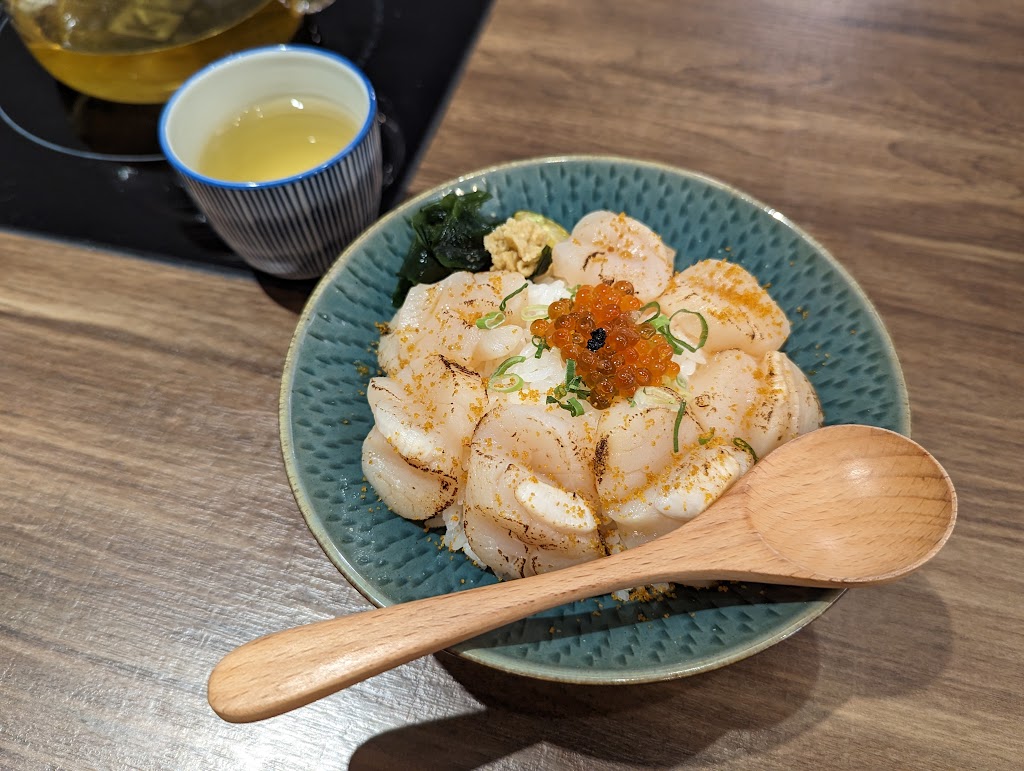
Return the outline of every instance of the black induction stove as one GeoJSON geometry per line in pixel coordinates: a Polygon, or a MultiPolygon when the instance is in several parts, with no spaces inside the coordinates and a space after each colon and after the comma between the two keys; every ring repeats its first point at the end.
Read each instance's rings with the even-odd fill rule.
{"type": "MultiPolygon", "coordinates": [[[[119,250],[158,259],[226,272],[252,271],[217,237],[193,205],[159,150],[156,128],[161,106],[121,105],[85,96],[54,81],[34,60],[0,13],[0,227],[119,250]]],[[[491,0],[446,0],[443,4],[410,0],[337,0],[327,9],[306,18],[293,42],[321,46],[346,56],[363,69],[375,87],[379,102],[385,172],[382,212],[399,203],[490,9],[491,0]]]]}

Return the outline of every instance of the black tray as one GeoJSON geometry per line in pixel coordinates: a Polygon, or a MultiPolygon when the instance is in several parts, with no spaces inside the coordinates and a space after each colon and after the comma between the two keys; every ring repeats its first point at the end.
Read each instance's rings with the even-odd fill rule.
{"type": "MultiPolygon", "coordinates": [[[[0,12],[0,178],[0,228],[23,231],[219,271],[252,272],[223,244],[198,213],[160,152],[155,131],[161,107],[122,105],[84,96],[54,81],[31,57],[9,23],[0,12]]],[[[351,59],[365,71],[378,93],[386,174],[382,212],[399,202],[438,121],[489,10],[491,0],[448,0],[442,4],[411,0],[337,0],[331,7],[306,19],[294,42],[327,47],[351,59]]]]}

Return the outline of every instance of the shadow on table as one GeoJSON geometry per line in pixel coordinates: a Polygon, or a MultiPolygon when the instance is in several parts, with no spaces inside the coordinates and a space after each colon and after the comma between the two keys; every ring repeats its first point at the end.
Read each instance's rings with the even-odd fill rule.
{"type": "Polygon", "coordinates": [[[259,271],[253,271],[253,275],[262,289],[269,298],[280,306],[296,314],[301,313],[315,287],[319,283],[319,279],[295,280],[282,279],[259,271]]]}
{"type": "Polygon", "coordinates": [[[757,753],[788,742],[825,719],[852,697],[883,699],[923,689],[944,671],[950,654],[952,634],[947,607],[923,577],[917,575],[897,585],[849,592],[825,618],[771,649],[722,669],[675,681],[623,686],[578,686],[534,680],[503,673],[444,653],[437,657],[453,678],[484,707],[481,711],[394,729],[371,738],[358,748],[350,761],[351,770],[408,768],[413,758],[418,769],[469,769],[492,763],[542,742],[600,761],[647,767],[679,765],[730,734],[729,754],[757,753]]]}

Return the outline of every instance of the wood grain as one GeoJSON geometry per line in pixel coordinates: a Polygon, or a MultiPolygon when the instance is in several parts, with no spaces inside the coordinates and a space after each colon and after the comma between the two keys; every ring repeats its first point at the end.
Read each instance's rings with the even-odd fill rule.
{"type": "Polygon", "coordinates": [[[1008,0],[895,0],[889,3],[712,0],[568,3],[499,1],[415,180],[413,192],[494,162],[538,155],[597,152],[648,158],[702,171],[746,190],[801,224],[843,262],[873,300],[892,334],[910,389],[915,439],[937,455],[958,487],[960,519],[950,543],[924,570],[904,582],[848,595],[808,629],[756,657],[696,678],[649,686],[573,687],[526,681],[446,656],[418,660],[286,716],[248,727],[225,724],[205,704],[205,678],[225,651],[266,632],[368,607],[328,562],[301,521],[280,462],[276,420],[278,379],[295,319],[294,302],[258,283],[0,233],[0,767],[14,769],[426,768],[1013,769],[1021,766],[1024,588],[1022,353],[1024,274],[1024,14],[1008,0]]]}

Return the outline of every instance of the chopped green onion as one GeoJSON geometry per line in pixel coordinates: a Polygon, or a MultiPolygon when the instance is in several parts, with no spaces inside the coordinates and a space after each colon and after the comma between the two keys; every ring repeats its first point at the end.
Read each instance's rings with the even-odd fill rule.
{"type": "Polygon", "coordinates": [[[514,356],[503,361],[491,376],[493,378],[498,378],[505,374],[509,368],[525,361],[527,359],[523,356],[514,356]]]}
{"type": "Polygon", "coordinates": [[[514,374],[503,375],[498,378],[493,377],[489,379],[489,389],[496,392],[505,393],[510,393],[520,390],[524,385],[524,381],[522,377],[513,373],[514,374]],[[507,384],[495,385],[495,379],[509,381],[507,384]]]}
{"type": "Polygon", "coordinates": [[[504,393],[509,393],[517,391],[523,387],[524,381],[522,377],[514,373],[506,374],[508,369],[526,360],[525,356],[513,356],[502,362],[489,379],[488,386],[493,391],[504,393]],[[510,381],[496,385],[494,384],[503,379],[510,381]]]}
{"type": "Polygon", "coordinates": [[[661,315],[660,303],[652,301],[641,307],[638,311],[641,317],[646,310],[653,308],[654,310],[654,315],[650,318],[641,320],[636,323],[641,324],[651,322],[659,316],[661,315]]]}
{"type": "Polygon", "coordinates": [[[685,399],[680,402],[680,405],[674,422],[673,435],[673,453],[679,453],[679,431],[682,419],[686,409],[687,403],[685,399]]]}
{"type": "Polygon", "coordinates": [[[486,314],[475,322],[476,326],[481,329],[490,330],[495,328],[503,324],[506,318],[504,313],[500,311],[493,311],[486,314]]]}
{"type": "Polygon", "coordinates": [[[697,350],[686,343],[673,335],[669,328],[669,318],[662,314],[650,322],[656,330],[669,344],[676,355],[683,353],[684,350],[694,351],[697,350]]]}
{"type": "Polygon", "coordinates": [[[574,359],[567,359],[566,364],[566,377],[565,382],[560,384],[553,389],[552,395],[548,395],[546,402],[558,404],[562,408],[568,410],[574,418],[585,413],[584,409],[577,396],[585,399],[590,395],[590,391],[586,388],[581,378],[575,374],[575,363],[574,359]],[[560,400],[568,396],[570,397],[564,403],[560,400]]]}
{"type": "Polygon", "coordinates": [[[573,393],[585,399],[590,396],[590,391],[580,376],[576,374],[576,362],[569,358],[566,362],[566,370],[565,383],[556,388],[556,393],[561,397],[569,393],[573,393]]]}
{"type": "Polygon", "coordinates": [[[564,403],[554,396],[548,395],[546,398],[546,403],[551,404],[556,404],[563,409],[568,410],[573,417],[577,417],[584,414],[584,409],[579,401],[575,397],[571,397],[564,403]]]}
{"type": "Polygon", "coordinates": [[[506,303],[529,286],[529,282],[524,282],[524,284],[514,291],[505,297],[503,299],[499,305],[499,310],[503,312],[506,310],[506,303]]]}
{"type": "Polygon", "coordinates": [[[581,285],[578,284],[568,288],[568,291],[570,295],[570,298],[574,299],[581,285]]]}
{"type": "Polygon", "coordinates": [[[750,454],[755,464],[759,461],[756,453],[750,444],[746,440],[737,437],[733,439],[733,444],[740,449],[750,454]]]}
{"type": "Polygon", "coordinates": [[[680,395],[685,399],[688,399],[691,395],[688,382],[684,376],[680,374],[676,377],[672,386],[669,386],[674,392],[680,395]]]}
{"type": "Polygon", "coordinates": [[[580,397],[585,399],[589,397],[590,391],[579,376],[575,376],[570,383],[566,385],[566,389],[567,393],[572,393],[580,397]]]}
{"type": "Polygon", "coordinates": [[[545,339],[539,336],[533,336],[531,342],[536,347],[536,351],[533,358],[540,359],[544,351],[549,348],[545,339]]]}
{"type": "Polygon", "coordinates": [[[638,390],[636,393],[637,398],[632,401],[642,403],[644,407],[653,406],[661,407],[668,406],[676,406],[678,402],[678,397],[671,391],[662,387],[654,387],[650,388],[645,386],[638,390]]]}
{"type": "Polygon", "coordinates": [[[567,400],[567,406],[563,405],[564,408],[569,410],[572,417],[577,417],[584,414],[584,409],[579,401],[576,398],[572,397],[567,400]]]}
{"type": "Polygon", "coordinates": [[[698,443],[702,446],[706,445],[711,442],[715,435],[715,429],[714,427],[706,434],[702,435],[698,437],[698,443]]]}
{"type": "MultiPolygon", "coordinates": [[[[680,354],[685,350],[693,353],[705,345],[708,335],[708,325],[704,316],[698,312],[685,309],[681,309],[673,313],[671,317],[659,314],[648,321],[666,340],[672,347],[675,354],[680,354]],[[672,319],[680,313],[685,313],[695,315],[700,319],[702,330],[697,346],[692,346],[672,333],[670,327],[672,319]]],[[[648,306],[657,304],[649,302],[648,306]]]]}
{"type": "Polygon", "coordinates": [[[681,313],[691,314],[697,316],[701,324],[701,333],[696,347],[692,347],[682,341],[677,341],[690,351],[693,352],[703,347],[707,341],[709,330],[708,324],[705,317],[699,312],[686,309],[681,309],[673,313],[666,326],[666,330],[669,330],[672,319],[677,315],[681,313]]]}
{"type": "Polygon", "coordinates": [[[525,321],[530,321],[538,319],[544,319],[548,318],[548,308],[549,306],[541,304],[532,304],[524,307],[520,314],[522,319],[525,321]]]}
{"type": "Polygon", "coordinates": [[[530,282],[526,282],[516,290],[511,293],[503,299],[499,305],[499,310],[490,312],[486,314],[476,321],[475,324],[478,328],[488,330],[494,329],[503,324],[506,319],[504,311],[506,310],[506,303],[513,297],[527,288],[530,282]]]}

